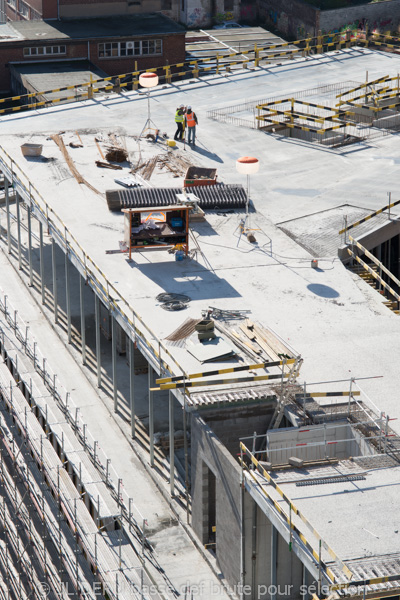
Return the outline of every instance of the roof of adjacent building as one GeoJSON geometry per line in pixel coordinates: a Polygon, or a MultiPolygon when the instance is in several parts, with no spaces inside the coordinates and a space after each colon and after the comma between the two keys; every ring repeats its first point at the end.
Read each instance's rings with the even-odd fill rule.
{"type": "MultiPolygon", "coordinates": [[[[185,28],[161,13],[145,13],[132,16],[125,15],[102,18],[91,18],[59,21],[55,20],[41,21],[20,21],[12,22],[9,26],[22,40],[33,41],[61,40],[109,38],[121,38],[139,36],[185,33],[185,28]]],[[[6,37],[3,41],[10,41],[6,37]]]]}

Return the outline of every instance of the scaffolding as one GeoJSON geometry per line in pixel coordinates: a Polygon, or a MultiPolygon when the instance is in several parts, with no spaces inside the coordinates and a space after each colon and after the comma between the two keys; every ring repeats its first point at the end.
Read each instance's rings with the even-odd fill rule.
{"type": "Polygon", "coordinates": [[[0,320],[0,484],[2,488],[3,503],[0,507],[0,572],[7,585],[0,585],[0,598],[11,600],[30,597],[39,598],[45,589],[48,598],[109,598],[115,600],[136,597],[147,598],[143,586],[152,580],[146,564],[146,553],[153,551],[145,536],[145,520],[124,491],[121,479],[115,476],[110,463],[88,431],[69,395],[62,397],[59,383],[17,313],[12,310],[5,295],[0,304],[4,319],[0,320]],[[33,369],[27,358],[32,355],[33,369]],[[22,343],[24,354],[18,349],[22,343]]]}

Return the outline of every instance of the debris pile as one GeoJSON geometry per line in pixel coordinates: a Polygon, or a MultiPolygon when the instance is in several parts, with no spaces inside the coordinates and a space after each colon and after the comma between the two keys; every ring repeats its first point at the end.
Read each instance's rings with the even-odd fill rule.
{"type": "Polygon", "coordinates": [[[154,171],[155,167],[157,166],[161,169],[166,169],[173,173],[174,177],[184,176],[188,168],[193,165],[189,159],[176,152],[169,151],[166,153],[156,155],[145,161],[140,163],[132,169],[131,173],[140,173],[145,180],[149,180],[154,171]]]}
{"type": "Polygon", "coordinates": [[[110,162],[115,162],[120,163],[124,162],[128,160],[128,154],[127,152],[124,148],[112,146],[113,147],[109,147],[105,155],[106,160],[110,162]]]}

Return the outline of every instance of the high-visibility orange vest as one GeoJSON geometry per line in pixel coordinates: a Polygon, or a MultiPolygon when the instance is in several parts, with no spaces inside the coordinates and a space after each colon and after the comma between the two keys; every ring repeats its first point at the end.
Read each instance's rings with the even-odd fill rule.
{"type": "Polygon", "coordinates": [[[196,123],[194,116],[194,112],[192,112],[186,114],[186,118],[187,126],[189,127],[193,127],[197,124],[196,123]]]}

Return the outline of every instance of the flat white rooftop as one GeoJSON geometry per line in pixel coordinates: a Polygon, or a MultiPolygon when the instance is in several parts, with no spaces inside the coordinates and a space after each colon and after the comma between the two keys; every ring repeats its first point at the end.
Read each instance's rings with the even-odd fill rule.
{"type": "MultiPolygon", "coordinates": [[[[398,416],[398,393],[400,377],[396,358],[400,350],[400,319],[382,304],[382,297],[348,272],[333,252],[319,257],[320,270],[311,269],[311,255],[277,227],[279,223],[347,205],[373,211],[387,203],[387,192],[397,190],[400,155],[397,135],[335,151],[211,120],[207,116],[207,110],[252,99],[256,100],[343,81],[365,81],[366,71],[370,80],[385,75],[395,76],[400,70],[400,56],[355,48],[278,66],[162,86],[151,92],[151,117],[160,129],[173,137],[175,108],[181,104],[192,105],[199,118],[197,146],[178,149],[196,165],[218,168],[219,179],[227,183],[246,183],[235,167],[236,158],[245,155],[254,155],[261,161],[260,173],[251,177],[251,197],[256,209],[251,215],[251,227],[256,230],[257,245],[252,245],[239,235],[239,225],[244,213],[207,214],[207,222],[193,225],[193,231],[202,252],[195,259],[177,262],[165,252],[136,253],[131,265],[122,254],[106,254],[105,250],[116,249],[123,236],[123,215],[108,212],[104,191],[117,187],[113,180],[120,172],[97,168],[94,161],[101,159],[93,137],[115,133],[125,140],[132,164],[153,154],[166,152],[166,147],[142,140],[139,145],[134,137],[140,133],[147,116],[147,102],[144,94],[136,92],[4,117],[1,121],[1,145],[25,172],[51,207],[106,276],[161,340],[175,329],[188,317],[199,318],[202,310],[210,305],[222,308],[251,310],[251,318],[272,328],[305,358],[300,376],[310,382],[384,375],[383,379],[364,380],[361,387],[391,417],[398,416]],[[77,140],[77,130],[85,148],[67,148],[77,168],[89,183],[100,191],[100,195],[77,183],[50,135],[64,131],[64,143],[77,140]],[[185,293],[193,299],[184,312],[167,313],[157,304],[156,295],[163,291],[185,293]],[[25,142],[41,142],[47,162],[24,159],[19,146],[25,142]]],[[[184,350],[172,348],[177,360],[187,372],[206,369],[184,350]]],[[[182,181],[162,172],[154,173],[151,184],[175,186],[182,181]]],[[[393,421],[393,428],[400,434],[399,421],[393,421]]]]}

